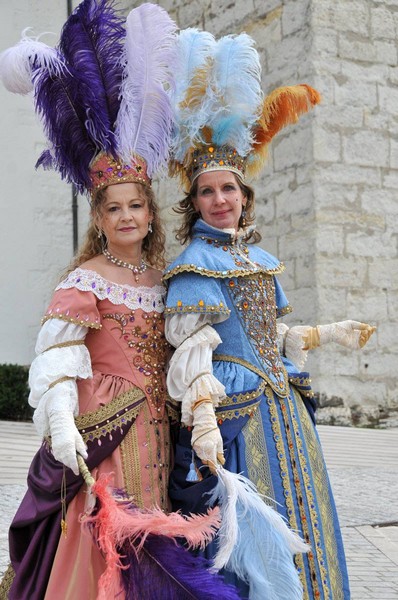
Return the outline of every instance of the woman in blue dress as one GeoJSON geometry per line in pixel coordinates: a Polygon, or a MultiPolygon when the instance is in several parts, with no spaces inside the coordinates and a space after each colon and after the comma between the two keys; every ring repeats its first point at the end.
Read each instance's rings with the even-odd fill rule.
{"type": "MultiPolygon", "coordinates": [[[[257,54],[248,35],[230,36],[215,43],[205,33],[191,30],[180,43],[182,47],[202,43],[202,63],[185,69],[191,72],[191,91],[195,86],[195,78],[206,69],[211,93],[218,103],[218,110],[210,102],[206,120],[201,112],[196,138],[192,133],[192,118],[199,105],[188,101],[189,89],[176,98],[178,105],[175,163],[189,191],[178,207],[183,219],[177,238],[189,245],[166,270],[164,277],[168,287],[166,314],[166,337],[176,349],[169,367],[168,388],[170,395],[181,403],[181,425],[169,493],[176,510],[204,512],[208,497],[206,493],[215,486],[217,464],[223,464],[227,470],[245,475],[265,498],[310,545],[310,552],[294,556],[306,600],[348,600],[350,596],[342,539],[326,468],[314,423],[315,405],[308,375],[302,369],[308,349],[333,341],[357,349],[366,342],[372,332],[369,326],[352,321],[312,328],[277,325],[277,319],[292,310],[277,278],[284,268],[282,263],[255,244],[261,238],[254,228],[254,194],[244,178],[257,158],[255,144],[266,146],[276,131],[319,102],[319,95],[309,86],[282,87],[263,101],[262,123],[257,110],[250,126],[247,114],[243,123],[241,103],[235,103],[221,81],[231,81],[230,73],[219,75],[220,63],[230,51],[229,69],[235,73],[234,86],[249,89],[259,85],[259,71],[253,76],[257,54]],[[235,131],[240,121],[251,135],[246,149],[237,147],[235,131]],[[251,76],[245,76],[245,68],[238,60],[240,49],[246,56],[251,52],[251,76]],[[193,461],[199,474],[195,483],[186,475],[193,461]]],[[[243,598],[250,597],[250,584],[235,579],[243,598]]],[[[272,598],[283,600],[277,589],[272,598]]],[[[205,96],[200,105],[204,109],[205,96]]]]}

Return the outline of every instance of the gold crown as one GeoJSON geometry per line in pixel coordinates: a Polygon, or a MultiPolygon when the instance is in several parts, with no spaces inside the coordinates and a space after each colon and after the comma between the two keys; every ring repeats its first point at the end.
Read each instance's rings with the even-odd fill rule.
{"type": "Polygon", "coordinates": [[[227,170],[236,173],[243,182],[245,178],[246,159],[239,155],[235,149],[229,146],[220,146],[210,145],[208,146],[202,146],[197,148],[193,151],[190,163],[187,169],[187,176],[192,184],[202,172],[221,170],[227,170]]]}
{"type": "Polygon", "coordinates": [[[148,177],[146,161],[137,155],[131,156],[130,165],[121,160],[116,160],[112,157],[102,152],[94,159],[90,167],[90,176],[92,184],[91,191],[91,195],[94,197],[97,191],[111,185],[128,182],[139,183],[150,186],[152,180],[148,177]]]}

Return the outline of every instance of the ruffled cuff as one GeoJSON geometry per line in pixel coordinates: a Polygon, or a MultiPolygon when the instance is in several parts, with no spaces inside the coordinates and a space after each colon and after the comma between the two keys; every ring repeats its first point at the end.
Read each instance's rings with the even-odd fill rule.
{"type": "Polygon", "coordinates": [[[209,398],[212,400],[214,408],[218,406],[220,401],[225,397],[225,388],[212,373],[205,373],[198,376],[192,384],[187,389],[182,400],[181,409],[181,420],[184,425],[188,426],[192,425],[193,419],[192,407],[195,401],[199,398],[209,398]]]}
{"type": "Polygon", "coordinates": [[[286,337],[289,330],[289,328],[286,324],[282,323],[277,323],[277,343],[280,355],[282,356],[286,356],[285,351],[285,347],[286,337]]]}
{"type": "Polygon", "coordinates": [[[303,336],[309,328],[305,326],[296,326],[289,329],[286,335],[285,344],[285,356],[301,371],[303,368],[307,359],[308,351],[303,349],[304,343],[302,335],[303,336]]]}

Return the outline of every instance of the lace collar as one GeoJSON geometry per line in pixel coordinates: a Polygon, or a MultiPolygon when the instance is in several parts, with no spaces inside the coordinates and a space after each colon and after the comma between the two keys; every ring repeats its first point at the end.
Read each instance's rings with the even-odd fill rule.
{"type": "Polygon", "coordinates": [[[142,286],[136,287],[125,284],[118,284],[107,280],[94,271],[80,268],[73,270],[55,289],[69,289],[74,287],[81,291],[89,291],[95,294],[97,298],[101,300],[108,299],[112,304],[119,305],[124,305],[128,308],[134,310],[141,309],[147,312],[155,311],[160,312],[164,312],[164,300],[166,293],[166,289],[161,285],[156,285],[152,287],[142,286]]]}

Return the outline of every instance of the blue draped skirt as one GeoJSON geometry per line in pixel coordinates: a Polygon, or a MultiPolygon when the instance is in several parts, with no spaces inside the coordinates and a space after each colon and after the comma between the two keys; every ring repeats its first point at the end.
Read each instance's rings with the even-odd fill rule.
{"type": "MultiPolygon", "coordinates": [[[[318,436],[313,421],[312,408],[292,385],[288,398],[279,398],[268,385],[262,386],[256,390],[230,395],[217,410],[220,429],[223,437],[226,462],[225,467],[232,472],[242,473],[256,485],[259,492],[265,496],[267,502],[286,518],[291,528],[297,531],[311,546],[310,553],[295,555],[295,561],[303,586],[305,600],[349,600],[350,596],[348,578],[341,534],[330,484],[318,436]]],[[[176,452],[175,467],[170,479],[170,495],[175,509],[181,509],[184,513],[205,511],[207,498],[206,492],[215,486],[215,478],[206,467],[202,467],[203,480],[196,483],[187,482],[186,477],[192,457],[189,429],[183,427],[180,431],[176,452]]],[[[240,589],[242,598],[248,598],[248,586],[226,572],[225,577],[240,589]]],[[[215,543],[207,549],[207,556],[215,553],[215,543]]]]}

